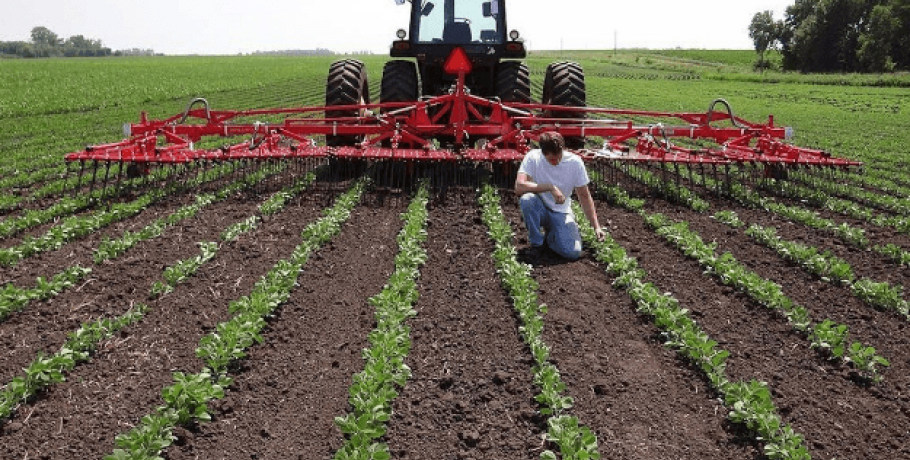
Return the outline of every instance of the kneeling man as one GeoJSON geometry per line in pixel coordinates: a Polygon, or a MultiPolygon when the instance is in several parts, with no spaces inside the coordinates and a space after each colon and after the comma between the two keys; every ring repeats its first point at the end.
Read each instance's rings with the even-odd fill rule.
{"type": "Polygon", "coordinates": [[[539,257],[545,244],[554,252],[570,260],[577,260],[582,254],[581,239],[571,206],[571,197],[573,190],[577,196],[586,217],[596,230],[597,238],[602,241],[605,235],[599,224],[593,201],[588,186],[589,180],[583,160],[578,156],[565,150],[565,140],[558,132],[546,132],[539,137],[539,148],[527,153],[520,167],[515,184],[515,191],[520,197],[520,205],[531,248],[531,258],[539,257]]]}

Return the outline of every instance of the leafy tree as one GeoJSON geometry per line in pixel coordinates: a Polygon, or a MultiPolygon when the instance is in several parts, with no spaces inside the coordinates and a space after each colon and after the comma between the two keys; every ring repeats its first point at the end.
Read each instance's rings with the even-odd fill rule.
{"type": "Polygon", "coordinates": [[[47,28],[42,26],[32,28],[31,33],[32,42],[36,45],[42,45],[50,47],[55,47],[59,45],[61,41],[57,34],[47,28]]]}
{"type": "Polygon", "coordinates": [[[897,21],[897,27],[893,34],[893,40],[891,48],[892,57],[896,66],[905,69],[910,68],[910,0],[893,0],[888,3],[891,8],[891,12],[893,16],[897,21]]]}
{"type": "Polygon", "coordinates": [[[755,49],[759,56],[757,67],[764,70],[768,65],[765,60],[765,55],[768,50],[775,48],[780,36],[778,24],[773,20],[773,13],[769,10],[755,14],[749,27],[749,34],[753,41],[755,49]]]}
{"type": "MultiPolygon", "coordinates": [[[[93,40],[87,39],[82,35],[75,35],[77,36],[72,36],[63,44],[68,47],[87,49],[96,47],[96,42],[93,40]]],[[[100,45],[100,43],[97,44],[100,45]]]]}
{"type": "Polygon", "coordinates": [[[786,17],[777,33],[781,46],[784,68],[806,72],[839,72],[872,71],[878,72],[910,67],[910,0],[798,0],[786,10],[786,17]]]}
{"type": "Polygon", "coordinates": [[[871,12],[868,31],[859,37],[858,58],[863,69],[868,71],[879,72],[891,72],[894,68],[894,63],[891,56],[892,45],[900,22],[894,17],[890,6],[884,5],[875,5],[871,12]]]}

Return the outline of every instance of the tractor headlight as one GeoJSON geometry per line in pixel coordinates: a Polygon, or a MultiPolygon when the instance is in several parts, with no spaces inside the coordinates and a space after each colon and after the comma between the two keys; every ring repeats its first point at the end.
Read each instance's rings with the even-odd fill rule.
{"type": "Polygon", "coordinates": [[[399,29],[396,34],[398,38],[398,39],[402,40],[406,38],[407,34],[407,32],[403,29],[399,29]]]}
{"type": "Polygon", "coordinates": [[[509,35],[511,40],[515,41],[516,40],[521,36],[517,30],[512,30],[509,35]]]}

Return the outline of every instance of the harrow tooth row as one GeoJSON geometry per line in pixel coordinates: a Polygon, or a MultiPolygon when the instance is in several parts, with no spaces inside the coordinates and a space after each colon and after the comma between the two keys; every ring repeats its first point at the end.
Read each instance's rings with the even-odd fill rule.
{"type": "MultiPolygon", "coordinates": [[[[98,162],[104,163],[104,182],[109,178],[111,162],[115,162],[131,176],[147,173],[150,165],[184,164],[200,161],[266,161],[296,159],[325,159],[338,166],[335,172],[342,175],[357,174],[368,164],[392,162],[408,165],[397,172],[404,183],[420,163],[453,168],[457,180],[464,161],[490,166],[501,183],[508,184],[515,163],[520,162],[543,132],[557,131],[567,139],[567,145],[589,163],[612,162],[685,165],[740,166],[761,165],[766,177],[781,178],[793,166],[844,167],[861,166],[859,162],[836,158],[824,151],[800,147],[781,142],[793,135],[790,128],[775,127],[773,115],[764,125],[735,117],[729,103],[720,99],[713,101],[706,113],[670,113],[508,102],[472,96],[465,86],[464,71],[450,93],[417,101],[238,111],[213,111],[205,99],[194,99],[183,114],[152,121],[142,112],[139,124],[128,125],[133,137],[116,143],[94,146],[66,155],[67,162],[80,162],[80,177],[86,161],[92,161],[92,186],[98,178],[98,162]],[[216,149],[196,149],[194,144],[206,138],[248,136],[250,140],[216,149]],[[648,125],[636,125],[631,121],[602,118],[606,116],[662,120],[648,125]],[[280,124],[243,121],[257,117],[286,117],[280,124]],[[694,148],[675,145],[676,140],[714,146],[694,148]],[[711,124],[728,120],[733,127],[718,127],[711,124]],[[682,125],[663,125],[663,120],[683,121],[682,125]],[[726,114],[713,109],[719,104],[726,107],[726,114]],[[200,101],[205,107],[192,109],[200,101]],[[326,145],[316,143],[324,136],[326,145]]],[[[446,190],[448,181],[438,180],[435,189],[446,190]]],[[[378,167],[382,173],[393,169],[378,167]]]]}

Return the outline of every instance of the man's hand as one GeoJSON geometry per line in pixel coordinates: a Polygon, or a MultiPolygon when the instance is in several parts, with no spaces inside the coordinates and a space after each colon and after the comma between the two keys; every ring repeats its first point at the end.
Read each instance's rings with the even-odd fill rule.
{"type": "Polygon", "coordinates": [[[601,242],[605,240],[605,233],[603,229],[599,227],[595,230],[598,241],[602,241],[601,242]]]}
{"type": "Polygon", "coordinates": [[[552,188],[551,193],[553,197],[556,204],[562,204],[566,201],[566,197],[565,196],[559,188],[552,184],[552,188]]]}

